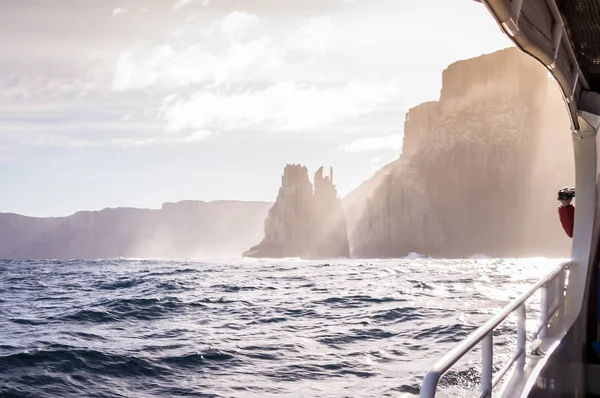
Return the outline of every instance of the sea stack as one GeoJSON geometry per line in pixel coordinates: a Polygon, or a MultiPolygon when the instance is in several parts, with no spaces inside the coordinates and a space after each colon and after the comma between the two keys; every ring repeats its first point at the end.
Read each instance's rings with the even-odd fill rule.
{"type": "Polygon", "coordinates": [[[333,170],[330,168],[330,176],[323,176],[323,167],[319,168],[314,177],[314,190],[308,176],[308,171],[305,166],[288,164],[284,169],[281,186],[276,201],[269,211],[265,224],[265,236],[261,243],[253,247],[244,254],[245,257],[268,258],[297,257],[310,259],[344,257],[349,257],[349,246],[345,216],[333,180],[333,170]]]}

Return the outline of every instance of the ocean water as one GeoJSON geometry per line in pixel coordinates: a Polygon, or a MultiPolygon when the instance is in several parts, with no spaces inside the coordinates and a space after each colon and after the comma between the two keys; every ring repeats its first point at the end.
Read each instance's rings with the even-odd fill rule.
{"type": "MultiPolygon", "coordinates": [[[[159,260],[40,261],[0,261],[0,397],[416,397],[422,377],[432,362],[458,342],[559,261],[544,259],[495,259],[435,260],[415,257],[406,259],[306,261],[298,260],[171,261],[159,260]]],[[[443,396],[470,396],[478,388],[480,352],[475,351],[442,379],[443,396]]],[[[516,318],[510,318],[496,332],[494,338],[498,361],[509,357],[514,346],[516,318]]],[[[529,310],[528,328],[534,328],[538,314],[529,310]]]]}

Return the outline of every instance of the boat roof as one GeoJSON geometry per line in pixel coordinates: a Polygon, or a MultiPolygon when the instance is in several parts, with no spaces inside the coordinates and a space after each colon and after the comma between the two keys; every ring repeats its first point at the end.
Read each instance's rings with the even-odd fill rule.
{"type": "MultiPolygon", "coordinates": [[[[560,84],[573,120],[578,109],[599,114],[598,101],[590,101],[586,99],[600,92],[600,3],[595,0],[474,0],[484,3],[504,31],[519,48],[541,62],[552,74],[560,84]]],[[[574,119],[574,128],[578,127],[574,119]]]]}

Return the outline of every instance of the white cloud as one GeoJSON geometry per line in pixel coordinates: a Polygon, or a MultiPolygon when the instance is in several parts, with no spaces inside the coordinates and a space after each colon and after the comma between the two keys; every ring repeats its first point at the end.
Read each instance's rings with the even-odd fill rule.
{"type": "Polygon", "coordinates": [[[99,142],[83,139],[79,139],[74,137],[56,134],[42,133],[31,133],[13,137],[0,137],[0,141],[8,148],[19,146],[24,147],[58,147],[77,148],[94,146],[98,146],[99,142]]]}
{"type": "Polygon", "coordinates": [[[176,28],[169,33],[166,42],[147,50],[131,50],[122,54],[118,60],[113,79],[113,89],[117,91],[138,90],[150,87],[175,88],[205,82],[220,84],[234,75],[240,78],[247,78],[247,73],[258,69],[271,70],[281,65],[281,61],[272,47],[272,40],[267,36],[248,38],[241,34],[258,22],[258,18],[251,14],[234,11],[217,24],[208,28],[199,28],[192,23],[176,28]],[[200,36],[204,40],[197,40],[200,36]]]}
{"type": "Polygon", "coordinates": [[[230,38],[235,38],[246,30],[254,25],[258,24],[259,20],[257,16],[243,12],[239,11],[232,11],[220,24],[220,28],[224,35],[230,38]]]}
{"type": "MultiPolygon", "coordinates": [[[[174,5],[173,7],[174,9],[178,9],[183,7],[194,2],[195,2],[200,0],[177,0],[174,5]]],[[[211,0],[202,0],[202,5],[206,7],[207,6],[210,4],[211,0]]]]}
{"type": "Polygon", "coordinates": [[[308,23],[298,30],[279,30],[274,37],[263,34],[264,28],[269,29],[269,21],[262,22],[257,15],[236,10],[209,25],[201,25],[194,19],[187,18],[186,23],[172,29],[167,33],[164,41],[149,48],[141,48],[142,44],[123,53],[118,60],[113,78],[113,89],[117,91],[140,90],[148,88],[156,88],[161,89],[183,87],[201,83],[220,84],[227,82],[278,80],[295,79],[304,74],[322,73],[323,68],[305,65],[311,61],[306,53],[314,54],[325,53],[331,44],[334,31],[333,23],[329,17],[312,18],[308,23]],[[273,78],[273,72],[283,72],[285,77],[279,76],[273,78]],[[292,61],[289,65],[285,59],[292,61]]]}
{"type": "Polygon", "coordinates": [[[116,8],[112,11],[112,15],[115,16],[121,15],[127,13],[128,11],[128,9],[124,8],[116,8]]]}
{"type": "Polygon", "coordinates": [[[70,172],[65,176],[70,179],[85,180],[85,181],[94,180],[131,180],[156,178],[156,174],[150,173],[127,173],[123,172],[115,173],[106,173],[94,174],[74,172],[70,172]]]}
{"type": "Polygon", "coordinates": [[[332,21],[329,17],[317,17],[310,19],[309,23],[302,28],[299,33],[299,37],[297,43],[299,47],[309,50],[324,53],[328,50],[331,38],[334,32],[334,25],[332,21]]]}
{"type": "Polygon", "coordinates": [[[8,157],[10,149],[19,147],[76,148],[101,147],[115,146],[126,147],[139,147],[163,145],[191,144],[201,142],[210,138],[214,134],[210,131],[200,130],[187,134],[174,134],[160,129],[156,129],[149,133],[147,129],[143,132],[137,132],[131,131],[121,128],[121,130],[112,134],[107,133],[103,135],[84,135],[79,137],[77,134],[65,134],[53,132],[36,132],[28,131],[25,133],[16,134],[0,135],[0,161],[8,157]]]}
{"type": "MultiPolygon", "coordinates": [[[[107,120],[103,120],[103,115],[84,114],[83,118],[88,118],[88,120],[75,120],[64,118],[63,112],[56,112],[55,116],[47,112],[39,112],[32,106],[30,110],[31,115],[30,120],[22,121],[17,120],[13,121],[7,121],[1,120],[1,118],[5,113],[0,106],[0,140],[12,137],[16,140],[20,140],[24,137],[45,134],[77,137],[85,134],[95,138],[110,133],[118,134],[123,133],[140,134],[138,133],[156,130],[160,125],[155,121],[138,118],[134,121],[130,118],[126,120],[121,116],[116,115],[112,116],[106,115],[107,120]],[[46,122],[50,119],[52,123],[46,122]]],[[[15,112],[16,117],[20,117],[22,109],[15,112]]]]}
{"type": "Polygon", "coordinates": [[[349,144],[339,147],[339,149],[351,152],[360,152],[382,150],[387,150],[400,151],[402,147],[402,134],[391,135],[379,137],[359,139],[349,144]]]}
{"type": "Polygon", "coordinates": [[[263,91],[247,91],[225,95],[209,92],[199,92],[186,99],[169,97],[165,100],[160,114],[167,123],[167,131],[176,132],[217,127],[226,130],[246,129],[269,123],[275,128],[291,131],[300,131],[321,126],[327,123],[349,119],[370,113],[379,105],[389,100],[398,90],[395,84],[375,82],[359,83],[353,82],[340,87],[324,88],[313,85],[301,85],[289,82],[275,84],[263,91]]]}
{"type": "MultiPolygon", "coordinates": [[[[124,53],[119,59],[113,83],[113,90],[118,91],[137,90],[155,86],[170,88],[185,86],[206,81],[221,83],[234,73],[241,72],[246,68],[251,68],[255,63],[259,63],[261,53],[265,52],[270,42],[268,38],[264,38],[244,43],[234,43],[219,56],[207,51],[199,44],[194,44],[181,51],[176,51],[169,45],[164,45],[154,48],[148,58],[141,57],[137,60],[132,53],[124,53]]],[[[270,65],[265,62],[265,67],[270,65]]]]}
{"type": "Polygon", "coordinates": [[[210,138],[213,134],[212,132],[204,130],[196,131],[186,136],[168,136],[136,138],[120,138],[111,140],[111,144],[123,147],[138,147],[162,145],[185,144],[195,143],[204,141],[210,138]]]}

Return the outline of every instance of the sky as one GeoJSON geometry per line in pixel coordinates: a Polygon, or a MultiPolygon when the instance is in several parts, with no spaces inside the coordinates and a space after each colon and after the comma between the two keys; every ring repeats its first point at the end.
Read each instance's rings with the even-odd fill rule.
{"type": "Polygon", "coordinates": [[[422,102],[439,98],[442,71],[449,63],[512,46],[482,5],[471,0],[7,0],[0,3],[0,211],[36,216],[64,216],[77,211],[129,206],[159,208],[163,202],[186,200],[254,200],[275,201],[285,163],[302,163],[313,173],[320,166],[333,166],[339,195],[345,195],[401,153],[405,111],[422,102]]]}

